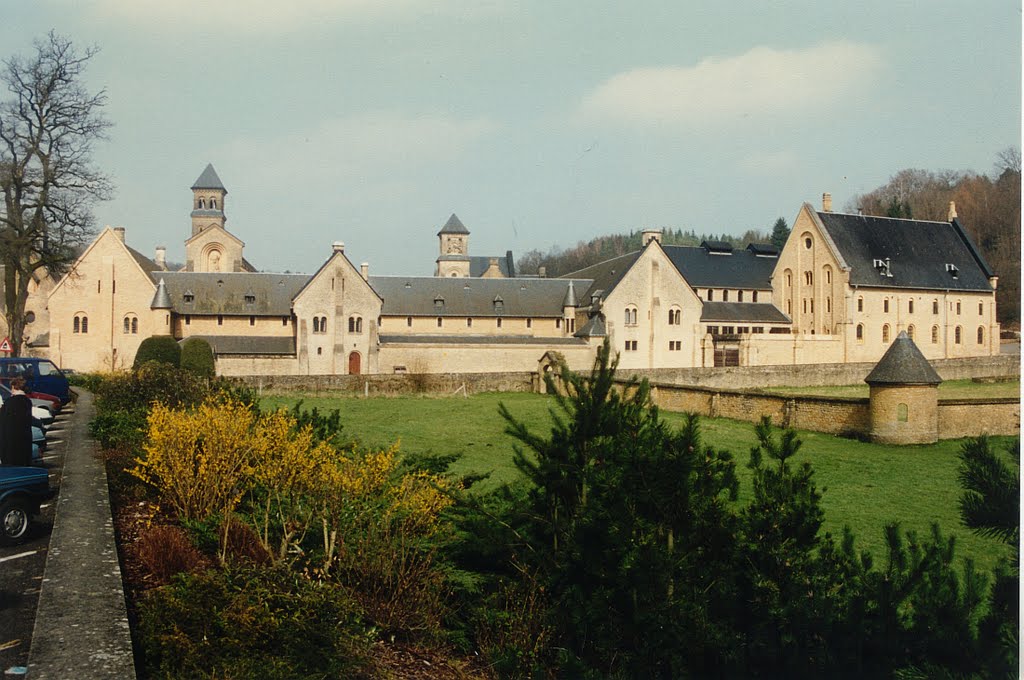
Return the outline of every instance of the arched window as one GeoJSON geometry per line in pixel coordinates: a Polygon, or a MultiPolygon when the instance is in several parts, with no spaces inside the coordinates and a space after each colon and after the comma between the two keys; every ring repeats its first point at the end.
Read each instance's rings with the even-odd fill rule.
{"type": "Polygon", "coordinates": [[[984,303],[980,301],[978,307],[979,311],[979,315],[983,315],[984,311],[984,303]]]}
{"type": "Polygon", "coordinates": [[[636,307],[630,306],[625,309],[625,317],[624,319],[625,325],[631,326],[637,324],[637,311],[636,307]]]}
{"type": "Polygon", "coordinates": [[[939,326],[932,326],[931,333],[931,340],[932,344],[938,344],[939,340],[939,326]]]}
{"type": "Polygon", "coordinates": [[[857,311],[859,312],[863,312],[863,306],[864,308],[863,302],[864,302],[862,297],[858,297],[857,302],[857,311]]]}
{"type": "Polygon", "coordinates": [[[936,316],[939,312],[939,304],[938,300],[933,300],[932,307],[932,313],[936,316]]]}
{"type": "Polygon", "coordinates": [[[826,284],[832,284],[832,272],[830,267],[824,267],[825,280],[826,284]]]}
{"type": "Polygon", "coordinates": [[[123,324],[123,334],[138,334],[138,318],[133,314],[129,314],[124,317],[123,324]]]}
{"type": "Polygon", "coordinates": [[[915,300],[911,299],[908,302],[908,313],[913,314],[914,312],[914,301],[915,300]]]}
{"type": "Polygon", "coordinates": [[[362,318],[358,316],[353,316],[348,318],[348,328],[350,333],[362,333],[362,318]]]}
{"type": "Polygon", "coordinates": [[[908,405],[904,403],[899,403],[897,406],[897,422],[908,422],[908,405]]]}
{"type": "Polygon", "coordinates": [[[884,324],[882,328],[882,343],[888,343],[890,339],[890,327],[888,324],[884,324]]]}
{"type": "Polygon", "coordinates": [[[313,333],[320,333],[320,330],[319,317],[313,317],[313,333]]]}
{"type": "Polygon", "coordinates": [[[883,302],[883,312],[888,314],[889,310],[889,301],[890,300],[886,299],[883,302]]]}
{"type": "Polygon", "coordinates": [[[979,326],[977,332],[977,344],[984,345],[985,339],[985,330],[983,326],[979,326]]]}
{"type": "Polygon", "coordinates": [[[959,325],[955,328],[954,339],[954,344],[962,344],[962,329],[959,325]]]}
{"type": "Polygon", "coordinates": [[[138,319],[134,317],[132,319],[132,324],[131,333],[134,334],[138,334],[138,319]]]}
{"type": "Polygon", "coordinates": [[[356,320],[356,333],[362,333],[363,329],[363,321],[361,317],[357,317],[356,320]]]}
{"type": "Polygon", "coordinates": [[[668,321],[669,325],[680,325],[681,321],[681,310],[677,308],[673,308],[668,311],[669,319],[668,321]]]}
{"type": "Polygon", "coordinates": [[[74,316],[73,323],[73,333],[79,333],[83,334],[88,333],[88,317],[83,313],[78,313],[74,316]]]}
{"type": "Polygon", "coordinates": [[[80,318],[79,316],[75,316],[73,322],[73,333],[80,333],[80,318]]]}
{"type": "Polygon", "coordinates": [[[832,310],[831,305],[831,298],[827,296],[826,301],[826,312],[830,314],[832,310]]]}
{"type": "Polygon", "coordinates": [[[129,317],[125,317],[123,321],[123,334],[129,334],[131,325],[129,317]]]}
{"type": "Polygon", "coordinates": [[[914,340],[916,331],[915,326],[912,324],[908,326],[907,331],[908,337],[912,340],[914,340]]]}
{"type": "Polygon", "coordinates": [[[792,272],[788,269],[784,271],[785,284],[788,288],[792,286],[792,272]]]}
{"type": "Polygon", "coordinates": [[[203,198],[199,198],[198,204],[198,208],[201,209],[205,209],[205,201],[203,198]]]}
{"type": "Polygon", "coordinates": [[[209,203],[210,201],[210,208],[214,210],[218,209],[217,208],[217,199],[212,197],[211,197],[209,203]]]}
{"type": "Polygon", "coordinates": [[[809,235],[805,235],[804,242],[805,248],[809,250],[810,249],[811,249],[813,245],[813,241],[812,239],[809,235]]]}
{"type": "Polygon", "coordinates": [[[856,340],[863,340],[864,332],[864,328],[863,324],[858,324],[856,327],[856,340]]]}
{"type": "Polygon", "coordinates": [[[809,271],[804,272],[804,280],[806,285],[813,285],[813,272],[809,271]]]}

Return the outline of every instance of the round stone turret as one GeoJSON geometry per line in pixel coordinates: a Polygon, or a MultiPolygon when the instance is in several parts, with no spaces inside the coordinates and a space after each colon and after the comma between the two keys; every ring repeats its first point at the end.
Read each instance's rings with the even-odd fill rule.
{"type": "Polygon", "coordinates": [[[933,443],[938,440],[938,386],[942,380],[905,331],[900,333],[876,366],[864,380],[870,385],[870,436],[873,441],[886,444],[922,444],[933,443]]]}

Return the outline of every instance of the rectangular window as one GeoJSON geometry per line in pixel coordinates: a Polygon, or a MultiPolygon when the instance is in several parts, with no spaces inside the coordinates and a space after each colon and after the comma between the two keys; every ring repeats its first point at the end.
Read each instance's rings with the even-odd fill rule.
{"type": "Polygon", "coordinates": [[[190,315],[185,315],[184,320],[184,322],[186,326],[190,325],[191,319],[190,315]]]}
{"type": "Polygon", "coordinates": [[[754,326],[756,327],[752,327],[751,332],[754,334],[763,334],[764,332],[764,327],[758,327],[754,326]]]}
{"type": "Polygon", "coordinates": [[[722,296],[722,300],[726,302],[729,300],[729,291],[727,290],[723,290],[722,296]]]}
{"type": "Polygon", "coordinates": [[[712,289],[708,289],[707,294],[707,301],[713,301],[713,291],[712,289]]]}
{"type": "Polygon", "coordinates": [[[473,321],[471,317],[468,317],[466,321],[467,327],[472,327],[472,321],[473,321]]]}
{"type": "Polygon", "coordinates": [[[859,312],[863,312],[863,306],[864,308],[863,302],[863,298],[858,298],[857,305],[857,311],[859,312]]]}
{"type": "Polygon", "coordinates": [[[758,291],[753,291],[752,294],[752,301],[755,303],[759,302],[758,301],[758,291]]]}
{"type": "Polygon", "coordinates": [[[957,300],[956,305],[956,314],[959,315],[961,314],[961,302],[957,300]]]}
{"type": "Polygon", "coordinates": [[[749,332],[749,327],[738,327],[737,329],[737,333],[741,335],[750,333],[749,332]]]}
{"type": "Polygon", "coordinates": [[[636,351],[638,346],[638,341],[634,340],[626,340],[625,343],[625,351],[636,351]]]}
{"type": "Polygon", "coordinates": [[[443,321],[442,317],[437,317],[436,322],[436,326],[439,328],[443,327],[443,321]]]}
{"type": "Polygon", "coordinates": [[[255,316],[250,316],[249,319],[249,325],[251,326],[255,326],[255,316]]]}
{"type": "Polygon", "coordinates": [[[218,325],[223,325],[223,317],[222,315],[218,315],[217,320],[218,325]]]}
{"type": "Polygon", "coordinates": [[[722,327],[722,334],[725,335],[734,335],[735,333],[735,328],[731,326],[726,326],[722,327]]]}
{"type": "Polygon", "coordinates": [[[496,324],[497,328],[502,328],[502,318],[498,317],[496,321],[497,322],[496,324]]]}
{"type": "Polygon", "coordinates": [[[715,326],[707,326],[707,333],[714,336],[719,334],[719,328],[716,324],[715,326]]]}
{"type": "Polygon", "coordinates": [[[979,310],[979,315],[983,315],[983,309],[984,305],[983,302],[979,302],[978,308],[979,310]]]}
{"type": "Polygon", "coordinates": [[[883,302],[883,312],[888,314],[889,310],[889,301],[890,300],[886,299],[883,302]]]}
{"type": "Polygon", "coordinates": [[[288,326],[289,321],[289,317],[282,317],[282,326],[288,326]]]}
{"type": "Polygon", "coordinates": [[[412,327],[413,322],[413,318],[410,316],[408,316],[407,319],[407,327],[412,327]]]}
{"type": "Polygon", "coordinates": [[[532,320],[531,318],[527,318],[526,321],[526,328],[532,328],[532,320]]]}
{"type": "Polygon", "coordinates": [[[936,316],[939,312],[939,304],[937,300],[933,301],[932,309],[932,313],[936,316]]]}
{"type": "Polygon", "coordinates": [[[556,329],[561,329],[561,325],[562,321],[559,317],[555,322],[556,329]]]}
{"type": "Polygon", "coordinates": [[[744,298],[744,291],[740,290],[737,294],[737,298],[738,302],[743,302],[744,298]]]}
{"type": "Polygon", "coordinates": [[[914,312],[914,299],[913,301],[912,299],[908,301],[908,313],[913,314],[914,312]]]}

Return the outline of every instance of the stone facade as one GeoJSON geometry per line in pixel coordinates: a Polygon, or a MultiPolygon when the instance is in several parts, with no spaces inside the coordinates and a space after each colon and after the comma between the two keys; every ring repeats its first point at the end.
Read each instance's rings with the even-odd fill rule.
{"type": "MultiPolygon", "coordinates": [[[[861,284],[858,271],[830,235],[829,216],[803,205],[782,253],[762,244],[735,253],[727,243],[707,242],[699,248],[661,245],[659,231],[645,231],[643,249],[559,279],[516,278],[510,253],[503,258],[470,256],[469,231],[453,213],[437,234],[439,250],[434,277],[370,277],[367,264],[356,269],[338,243],[313,277],[255,272],[244,256],[244,242],[226,229],[226,189],[210,165],[192,187],[191,232],[185,242],[186,264],[182,272],[167,272],[163,246],[152,261],[125,245],[123,229],[105,229],[46,298],[49,344],[37,349],[64,365],[81,371],[129,367],[141,339],[156,334],[217,338],[217,368],[221,374],[308,375],[534,371],[548,352],[560,352],[573,368],[587,369],[605,337],[619,354],[621,369],[632,371],[685,370],[724,365],[747,368],[817,364],[843,365],[877,361],[900,330],[916,337],[927,359],[991,356],[998,354],[998,326],[995,322],[994,276],[982,277],[980,285],[956,290],[861,284]],[[157,305],[153,296],[161,279],[167,279],[168,303],[157,305]]],[[[37,314],[36,336],[45,337],[46,316],[37,314]]],[[[960,259],[965,281],[976,274],[960,259]]]]}

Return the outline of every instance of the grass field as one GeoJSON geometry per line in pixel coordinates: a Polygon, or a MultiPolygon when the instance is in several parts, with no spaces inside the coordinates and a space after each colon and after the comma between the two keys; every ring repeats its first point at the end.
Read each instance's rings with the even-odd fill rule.
{"type": "MultiPolygon", "coordinates": [[[[974,382],[970,380],[945,381],[939,385],[939,399],[976,399],[1014,397],[1020,397],[1020,380],[1005,382],[974,382]]],[[[805,387],[776,387],[765,389],[765,392],[782,394],[842,397],[869,397],[869,386],[864,383],[856,385],[805,387]]]]}
{"type": "MultiPolygon", "coordinates": [[[[849,525],[857,537],[857,548],[870,550],[881,561],[884,544],[882,530],[887,521],[898,520],[903,528],[927,533],[932,522],[938,522],[945,535],[956,534],[959,557],[972,556],[979,568],[989,571],[1006,549],[996,541],[977,537],[960,524],[957,507],[960,490],[956,476],[960,441],[944,441],[934,445],[897,447],[876,445],[812,432],[800,432],[803,446],[795,460],[811,462],[826,514],[826,529],[839,537],[844,525],[849,525]]],[[[386,447],[399,440],[402,451],[461,455],[451,470],[456,473],[491,472],[488,487],[516,479],[519,474],[512,462],[514,439],[504,433],[505,424],[498,412],[498,403],[504,403],[517,418],[531,425],[536,432],[547,432],[550,428],[549,409],[555,406],[553,399],[536,394],[507,393],[443,398],[416,396],[363,399],[351,397],[267,396],[261,401],[265,408],[290,407],[302,397],[304,408],[339,409],[347,435],[366,447],[386,447]]],[[[746,465],[755,440],[751,423],[722,419],[704,419],[701,424],[707,444],[733,452],[741,482],[741,503],[750,495],[750,475],[746,465]]],[[[663,412],[664,419],[673,424],[682,423],[682,414],[663,412]]],[[[995,438],[1000,448],[1007,438],[995,438]]]]}

